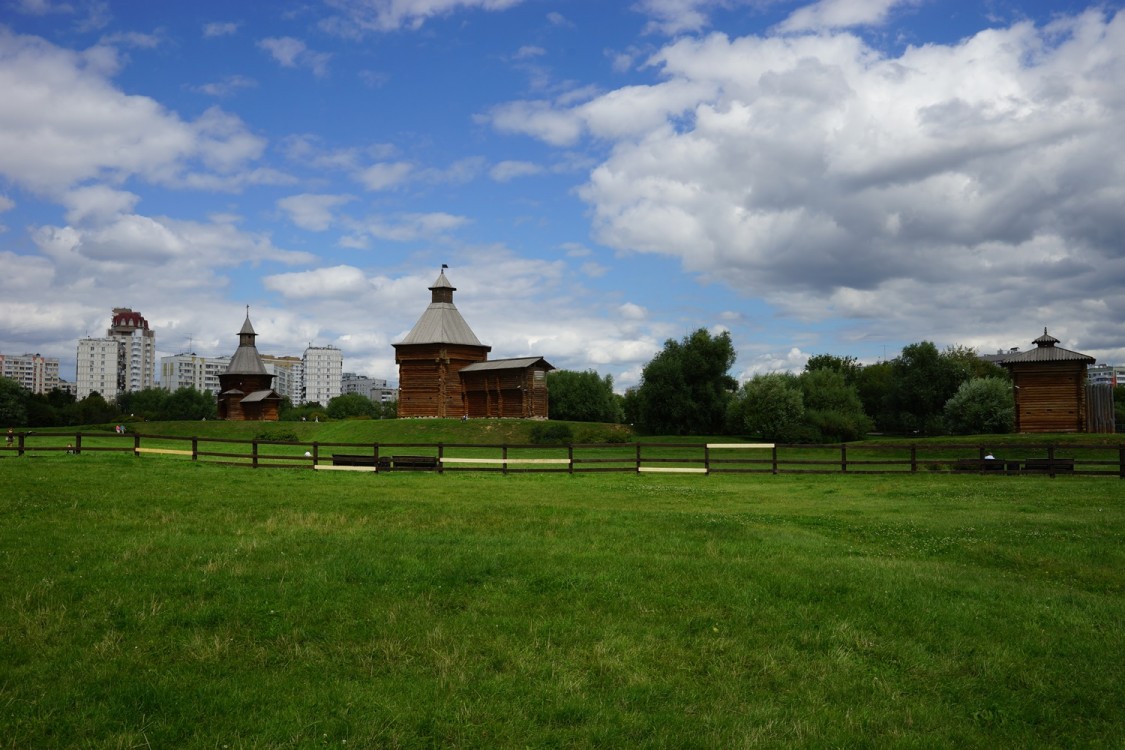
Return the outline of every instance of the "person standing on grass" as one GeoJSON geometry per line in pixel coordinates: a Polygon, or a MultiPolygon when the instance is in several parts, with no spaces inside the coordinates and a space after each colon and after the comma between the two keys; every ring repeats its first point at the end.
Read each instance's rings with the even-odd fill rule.
{"type": "Polygon", "coordinates": [[[14,437],[13,428],[9,427],[7,431],[6,436],[6,443],[7,447],[12,447],[14,437]]]}

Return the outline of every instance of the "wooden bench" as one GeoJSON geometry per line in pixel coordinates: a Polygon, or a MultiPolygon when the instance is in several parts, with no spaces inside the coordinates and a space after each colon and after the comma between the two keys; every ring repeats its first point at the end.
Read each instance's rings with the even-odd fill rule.
{"type": "Polygon", "coordinates": [[[958,459],[953,466],[953,471],[958,472],[1014,471],[1019,471],[1019,461],[1006,461],[998,459],[958,459]]]}
{"type": "Polygon", "coordinates": [[[1048,473],[1053,474],[1074,472],[1075,460],[1072,458],[1030,458],[1023,461],[1023,470],[1027,472],[1048,473]]]}
{"type": "Polygon", "coordinates": [[[434,456],[400,455],[391,456],[390,463],[390,468],[394,470],[436,470],[438,466],[438,459],[434,456]]]}
{"type": "Polygon", "coordinates": [[[378,461],[375,456],[368,454],[332,454],[332,466],[368,466],[373,468],[378,465],[378,461]]]}

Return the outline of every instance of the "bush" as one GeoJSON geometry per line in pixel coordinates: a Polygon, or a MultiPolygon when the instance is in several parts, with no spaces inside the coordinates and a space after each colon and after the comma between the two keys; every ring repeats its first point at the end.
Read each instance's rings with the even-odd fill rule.
{"type": "Polygon", "coordinates": [[[946,424],[952,432],[959,434],[1000,434],[1010,432],[1014,426],[1014,402],[1011,391],[1011,383],[1004,378],[986,377],[965,381],[945,404],[944,413],[946,424]]]}
{"type": "Polygon", "coordinates": [[[547,423],[537,424],[531,428],[529,436],[532,443],[537,444],[565,444],[574,442],[573,436],[573,432],[570,426],[566,424],[545,422],[547,423]]]}
{"type": "Polygon", "coordinates": [[[290,429],[277,427],[260,430],[254,437],[255,440],[278,442],[299,442],[299,437],[296,432],[290,429]]]}

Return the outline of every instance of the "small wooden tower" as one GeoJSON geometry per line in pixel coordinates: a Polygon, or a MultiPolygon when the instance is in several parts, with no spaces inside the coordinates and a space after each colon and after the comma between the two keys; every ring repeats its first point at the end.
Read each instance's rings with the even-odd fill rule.
{"type": "Polygon", "coordinates": [[[238,421],[278,421],[282,397],[272,387],[273,376],[267,372],[255,345],[256,334],[250,322],[248,313],[239,335],[239,345],[225,373],[219,375],[220,391],[218,406],[218,418],[238,421]]]}
{"type": "Polygon", "coordinates": [[[531,356],[527,357],[487,361],[469,365],[461,369],[460,374],[467,417],[472,418],[548,418],[548,394],[546,378],[547,371],[556,369],[541,357],[531,356]]]}
{"type": "Polygon", "coordinates": [[[481,343],[453,304],[453,288],[442,270],[430,289],[432,296],[431,302],[413,328],[401,342],[394,344],[396,363],[399,367],[399,393],[398,416],[403,418],[416,417],[442,417],[459,418],[466,415],[459,374],[463,367],[485,361],[491,348],[481,343]]]}
{"type": "Polygon", "coordinates": [[[1094,357],[1058,347],[1059,340],[1049,335],[1045,327],[1043,335],[1033,341],[1035,349],[1009,355],[998,362],[1010,371],[1014,387],[1016,432],[1087,432],[1086,383],[1087,366],[1096,362],[1094,357]]]}

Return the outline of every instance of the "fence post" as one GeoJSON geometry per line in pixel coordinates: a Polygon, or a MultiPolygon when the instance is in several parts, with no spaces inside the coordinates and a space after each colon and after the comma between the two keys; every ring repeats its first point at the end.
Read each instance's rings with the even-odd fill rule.
{"type": "Polygon", "coordinates": [[[508,473],[508,466],[507,462],[508,454],[508,446],[506,443],[502,445],[502,473],[506,476],[508,473]]]}
{"type": "Polygon", "coordinates": [[[81,455],[82,434],[79,432],[77,432],[75,437],[74,454],[77,455],[81,455]]]}
{"type": "MultiPolygon", "coordinates": [[[[25,433],[20,433],[18,436],[18,451],[17,455],[21,457],[24,455],[25,449],[25,433]]],[[[1122,470],[1125,471],[1125,469],[1122,470]]]]}
{"type": "Polygon", "coordinates": [[[141,437],[140,433],[134,433],[134,453],[135,457],[140,457],[141,437]]]}
{"type": "Polygon", "coordinates": [[[198,437],[193,435],[191,442],[191,449],[192,453],[191,460],[196,462],[198,459],[198,437]]]}
{"type": "Polygon", "coordinates": [[[254,438],[251,442],[252,446],[252,468],[258,468],[258,440],[254,438]]]}
{"type": "Polygon", "coordinates": [[[635,444],[636,458],[636,472],[640,474],[641,466],[641,445],[639,442],[635,444]]]}
{"type": "Polygon", "coordinates": [[[1053,444],[1049,444],[1047,448],[1049,473],[1049,477],[1053,479],[1056,476],[1055,471],[1055,447],[1053,444]]]}
{"type": "Polygon", "coordinates": [[[442,460],[444,456],[444,444],[439,442],[438,445],[438,453],[437,470],[439,474],[444,474],[444,466],[442,460]]]}
{"type": "Polygon", "coordinates": [[[1119,479],[1125,479],[1125,443],[1119,445],[1119,479]]]}
{"type": "Polygon", "coordinates": [[[841,462],[841,472],[846,474],[847,470],[847,465],[846,444],[841,443],[840,450],[841,450],[841,454],[840,458],[841,462]]]}
{"type": "MultiPolygon", "coordinates": [[[[568,443],[568,473],[573,475],[574,469],[574,452],[573,443],[568,443]]],[[[1122,454],[1123,458],[1122,467],[1122,476],[1125,476],[1125,447],[1122,447],[1122,454]]]]}
{"type": "Polygon", "coordinates": [[[911,444],[910,449],[910,457],[911,473],[917,473],[917,449],[915,444],[911,444]]]}
{"type": "Polygon", "coordinates": [[[708,476],[710,473],[710,449],[708,444],[704,444],[704,464],[705,472],[708,476]]]}
{"type": "Polygon", "coordinates": [[[772,457],[772,464],[771,469],[773,474],[775,475],[779,473],[778,464],[778,450],[777,445],[775,442],[772,447],[771,455],[772,457]]]}

